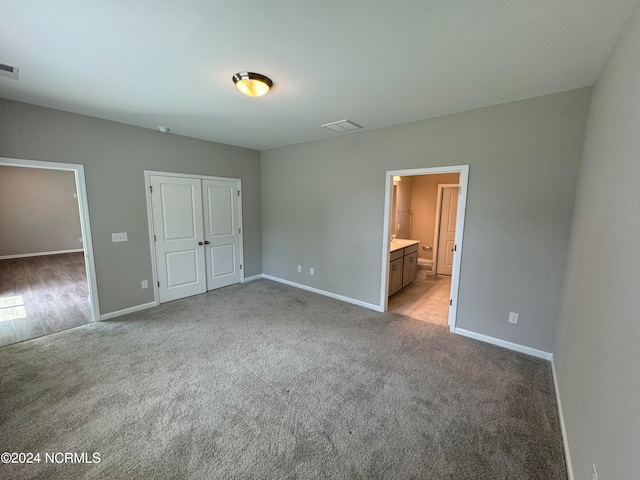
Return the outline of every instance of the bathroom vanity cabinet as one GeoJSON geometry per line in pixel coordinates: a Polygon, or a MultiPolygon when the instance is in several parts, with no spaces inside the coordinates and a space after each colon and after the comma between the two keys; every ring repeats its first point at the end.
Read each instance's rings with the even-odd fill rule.
{"type": "Polygon", "coordinates": [[[391,257],[389,275],[389,297],[403,288],[403,251],[402,249],[391,253],[391,257]]]}
{"type": "Polygon", "coordinates": [[[389,296],[394,294],[411,283],[416,279],[417,273],[418,242],[413,243],[402,241],[392,242],[390,257],[389,284],[389,296]]]}

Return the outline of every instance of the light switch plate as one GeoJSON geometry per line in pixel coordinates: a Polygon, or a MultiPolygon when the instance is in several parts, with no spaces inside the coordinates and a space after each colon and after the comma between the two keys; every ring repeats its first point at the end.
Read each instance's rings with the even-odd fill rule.
{"type": "Polygon", "coordinates": [[[508,318],[509,323],[516,324],[518,323],[519,315],[518,313],[514,312],[510,312],[509,315],[509,320],[508,318]]]}
{"type": "Polygon", "coordinates": [[[128,241],[127,234],[126,232],[122,232],[120,233],[112,233],[112,242],[124,242],[128,241]]]}

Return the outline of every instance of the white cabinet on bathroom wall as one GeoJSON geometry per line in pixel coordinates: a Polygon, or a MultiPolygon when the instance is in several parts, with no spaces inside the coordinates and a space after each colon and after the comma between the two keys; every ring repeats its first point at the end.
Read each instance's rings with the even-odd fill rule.
{"type": "Polygon", "coordinates": [[[388,295],[390,296],[396,293],[414,281],[417,276],[417,257],[418,243],[404,248],[393,251],[390,254],[389,287],[388,295]]]}

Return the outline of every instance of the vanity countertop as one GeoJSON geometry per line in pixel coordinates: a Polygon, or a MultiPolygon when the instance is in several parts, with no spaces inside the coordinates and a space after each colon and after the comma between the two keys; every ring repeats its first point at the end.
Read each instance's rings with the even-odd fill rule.
{"type": "Polygon", "coordinates": [[[418,240],[402,239],[395,239],[390,242],[390,252],[393,252],[406,247],[416,244],[420,243],[419,242],[418,240]]]}

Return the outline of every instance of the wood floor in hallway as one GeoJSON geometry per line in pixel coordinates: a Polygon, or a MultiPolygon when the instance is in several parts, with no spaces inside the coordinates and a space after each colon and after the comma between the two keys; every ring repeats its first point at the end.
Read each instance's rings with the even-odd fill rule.
{"type": "Polygon", "coordinates": [[[63,254],[0,260],[0,346],[7,345],[86,324],[91,321],[91,313],[84,258],[82,252],[63,254]]]}

